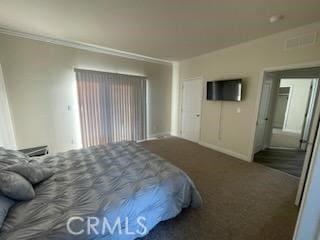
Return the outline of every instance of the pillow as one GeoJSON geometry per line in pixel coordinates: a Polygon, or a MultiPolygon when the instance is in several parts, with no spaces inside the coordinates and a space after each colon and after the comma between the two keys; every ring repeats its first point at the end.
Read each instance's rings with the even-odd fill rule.
{"type": "Polygon", "coordinates": [[[21,158],[27,158],[29,157],[25,154],[19,151],[6,149],[2,147],[0,147],[0,156],[16,157],[21,158]]]}
{"type": "Polygon", "coordinates": [[[35,193],[33,188],[31,184],[23,177],[16,173],[4,170],[3,170],[1,171],[0,172],[0,190],[5,196],[15,200],[21,200],[21,201],[34,199],[33,198],[35,197],[35,193]]]}
{"type": "Polygon", "coordinates": [[[12,200],[6,197],[0,193],[0,231],[1,229],[1,228],[6,217],[9,210],[14,204],[15,202],[12,200]]]}
{"type": "Polygon", "coordinates": [[[28,163],[28,160],[24,158],[19,158],[11,156],[0,155],[0,170],[3,169],[4,169],[10,166],[18,164],[24,164],[28,163]]]}
{"type": "Polygon", "coordinates": [[[18,151],[10,150],[0,147],[0,170],[9,166],[20,163],[27,163],[29,160],[29,158],[24,154],[18,151]]]}
{"type": "Polygon", "coordinates": [[[34,161],[27,163],[11,165],[4,170],[16,173],[20,175],[26,179],[32,184],[36,184],[47,179],[53,175],[55,171],[51,168],[41,166],[38,162],[34,161]]]}

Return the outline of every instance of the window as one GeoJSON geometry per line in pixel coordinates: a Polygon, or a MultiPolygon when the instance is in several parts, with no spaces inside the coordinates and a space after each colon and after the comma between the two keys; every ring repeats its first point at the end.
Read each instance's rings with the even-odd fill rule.
{"type": "Polygon", "coordinates": [[[121,74],[82,70],[76,69],[76,75],[79,103],[82,143],[84,147],[101,144],[103,144],[125,140],[140,140],[145,138],[146,134],[146,81],[145,77],[134,76],[121,74]]]}

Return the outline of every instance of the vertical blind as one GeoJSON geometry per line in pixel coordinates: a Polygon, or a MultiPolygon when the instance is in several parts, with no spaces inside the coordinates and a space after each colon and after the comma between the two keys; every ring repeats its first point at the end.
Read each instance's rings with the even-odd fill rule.
{"type": "Polygon", "coordinates": [[[124,140],[140,140],[145,138],[146,134],[146,81],[145,77],[135,76],[113,73],[101,72],[78,69],[75,69],[76,74],[80,116],[82,143],[84,147],[95,145],[121,141],[124,140]]]}

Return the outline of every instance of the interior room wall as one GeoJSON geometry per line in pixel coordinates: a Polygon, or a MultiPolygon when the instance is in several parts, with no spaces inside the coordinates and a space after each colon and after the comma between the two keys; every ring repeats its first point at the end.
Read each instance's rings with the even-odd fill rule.
{"type": "MultiPolygon", "coordinates": [[[[201,132],[200,142],[219,150],[243,159],[251,161],[252,148],[254,141],[254,134],[257,115],[259,95],[262,82],[262,74],[263,70],[288,66],[305,64],[309,62],[320,62],[320,48],[319,39],[312,45],[285,50],[285,41],[290,38],[308,32],[320,32],[320,21],[316,23],[279,33],[231,47],[179,62],[180,74],[180,81],[197,77],[202,76],[205,81],[214,80],[236,78],[242,78],[244,82],[244,99],[240,102],[224,102],[222,112],[221,139],[218,139],[219,125],[220,103],[218,102],[203,100],[202,105],[201,132]],[[237,112],[240,107],[240,113],[237,112]]],[[[176,94],[179,94],[180,89],[176,89],[176,94]]]]}
{"type": "Polygon", "coordinates": [[[308,100],[310,93],[310,88],[312,79],[281,79],[280,83],[280,87],[290,87],[290,92],[287,107],[287,111],[286,116],[284,122],[283,130],[286,131],[298,133],[301,133],[304,121],[304,115],[306,111],[308,100]]]}
{"type": "Polygon", "coordinates": [[[171,99],[172,77],[172,66],[145,62],[131,59],[86,51],[52,44],[48,43],[0,34],[0,63],[2,64],[9,102],[15,129],[15,134],[18,148],[23,148],[49,144],[50,152],[57,152],[77,148],[81,146],[75,74],[73,68],[80,68],[148,76],[148,136],[170,132],[171,124],[171,99]]]}
{"type": "Polygon", "coordinates": [[[12,149],[16,149],[16,143],[15,139],[13,126],[12,121],[11,114],[8,101],[4,79],[3,76],[2,67],[0,64],[0,117],[0,146],[6,148],[12,149]]]}

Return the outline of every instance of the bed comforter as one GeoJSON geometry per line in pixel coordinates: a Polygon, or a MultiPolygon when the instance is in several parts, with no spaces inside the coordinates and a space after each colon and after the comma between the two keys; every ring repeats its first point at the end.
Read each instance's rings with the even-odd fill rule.
{"type": "Polygon", "coordinates": [[[191,179],[180,169],[170,163],[133,142],[122,142],[122,143],[97,146],[79,150],[74,150],[37,159],[44,164],[56,168],[56,173],[51,178],[35,186],[36,198],[30,201],[19,202],[10,210],[0,234],[0,239],[10,240],[45,239],[55,240],[64,239],[119,239],[130,240],[146,235],[158,222],[175,217],[183,208],[192,207],[199,207],[201,203],[201,198],[191,179]]]}

